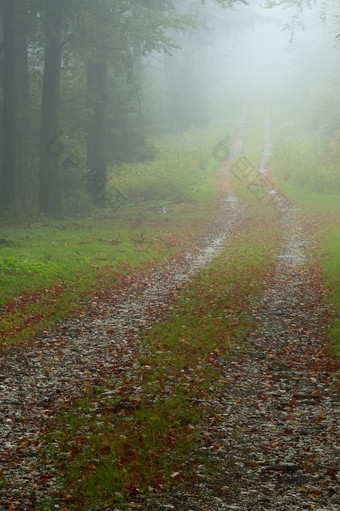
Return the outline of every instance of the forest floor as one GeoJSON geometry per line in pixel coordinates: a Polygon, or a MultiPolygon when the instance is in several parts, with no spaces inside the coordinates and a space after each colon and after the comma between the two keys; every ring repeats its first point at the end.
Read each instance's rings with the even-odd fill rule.
{"type": "Polygon", "coordinates": [[[0,510],[96,510],[119,511],[127,509],[192,511],[251,510],[289,511],[307,509],[340,510],[339,467],[339,365],[328,348],[327,329],[333,316],[326,304],[321,275],[315,259],[315,242],[298,209],[279,191],[268,177],[270,145],[270,116],[267,112],[262,156],[257,170],[276,219],[250,219],[243,201],[237,198],[231,182],[231,170],[241,152],[245,119],[241,116],[234,137],[231,160],[222,164],[220,176],[220,207],[204,234],[168,261],[129,278],[111,299],[94,298],[79,314],[52,327],[41,336],[0,352],[0,460],[0,510]],[[229,263],[221,261],[202,277],[202,270],[215,258],[225,258],[227,243],[229,263]],[[140,340],[150,332],[149,346],[140,340]],[[263,244],[269,245],[265,254],[259,252],[263,244]],[[202,299],[197,311],[198,289],[202,299]],[[164,343],[161,338],[165,331],[169,337],[164,343]],[[170,343],[171,329],[176,342],[170,343]],[[205,339],[216,336],[216,343],[205,339]],[[86,402],[79,400],[88,394],[86,402]]]}

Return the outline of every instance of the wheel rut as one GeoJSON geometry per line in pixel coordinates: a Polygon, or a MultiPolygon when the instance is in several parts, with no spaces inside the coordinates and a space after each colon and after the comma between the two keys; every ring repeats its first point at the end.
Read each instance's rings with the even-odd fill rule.
{"type": "MultiPolygon", "coordinates": [[[[271,145],[271,114],[268,108],[265,117],[264,144],[258,170],[262,184],[277,209],[284,243],[273,270],[268,276],[264,293],[253,311],[256,328],[248,338],[245,352],[235,359],[219,360],[222,386],[208,403],[215,413],[205,423],[204,444],[189,460],[197,475],[195,484],[188,487],[184,483],[177,488],[132,502],[134,508],[157,511],[167,509],[182,511],[264,510],[287,511],[310,509],[333,511],[340,510],[340,494],[338,480],[340,473],[340,442],[339,365],[328,351],[327,330],[332,313],[325,304],[325,292],[315,258],[315,243],[304,227],[299,211],[277,188],[269,176],[271,145]],[[219,470],[207,477],[198,461],[203,455],[219,470]]],[[[245,116],[243,111],[236,129],[229,160],[222,163],[219,183],[220,207],[207,232],[174,259],[133,279],[109,301],[93,300],[81,318],[72,319],[47,332],[40,340],[0,353],[0,446],[1,474],[12,483],[0,497],[0,509],[30,510],[56,487],[56,477],[43,478],[53,467],[39,467],[40,436],[65,403],[82,396],[88,388],[125,372],[139,356],[139,342],[143,331],[170,314],[172,301],[187,282],[222,249],[245,215],[245,208],[235,195],[230,179],[233,165],[241,153],[245,116]]],[[[207,404],[196,402],[191,406],[202,406],[207,404]]]]}
{"type": "MultiPolygon", "coordinates": [[[[171,311],[171,303],[183,287],[224,248],[230,237],[244,219],[245,208],[240,201],[227,200],[234,195],[231,183],[230,166],[228,162],[221,165],[224,178],[224,187],[217,211],[203,234],[189,246],[164,264],[147,270],[136,278],[127,279],[127,284],[110,298],[104,301],[94,297],[79,317],[69,319],[51,327],[40,338],[0,352],[0,475],[7,483],[4,490],[0,489],[0,510],[15,509],[32,509],[33,503],[42,501],[50,492],[55,483],[52,467],[38,466],[42,432],[46,431],[65,404],[83,396],[90,387],[104,383],[109,378],[119,377],[128,370],[139,357],[140,341],[143,332],[156,322],[166,318],[171,311]]],[[[238,126],[244,124],[243,115],[238,124],[232,146],[239,148],[242,143],[242,132],[238,126]]]]}
{"type": "Polygon", "coordinates": [[[141,509],[167,509],[200,511],[247,510],[298,511],[306,509],[329,511],[340,510],[340,447],[339,365],[328,349],[327,330],[332,313],[325,304],[325,292],[316,262],[314,241],[304,228],[298,209],[277,189],[269,176],[269,164],[271,149],[271,115],[269,107],[266,112],[263,151],[258,168],[263,187],[272,196],[271,200],[277,209],[284,243],[274,268],[268,277],[265,292],[253,312],[257,327],[247,340],[245,353],[235,360],[220,361],[222,388],[209,402],[214,414],[205,426],[205,444],[189,461],[197,474],[198,484],[167,496],[167,503],[153,499],[149,507],[144,505],[141,509]],[[207,476],[199,461],[203,455],[215,468],[215,474],[207,476]]]}

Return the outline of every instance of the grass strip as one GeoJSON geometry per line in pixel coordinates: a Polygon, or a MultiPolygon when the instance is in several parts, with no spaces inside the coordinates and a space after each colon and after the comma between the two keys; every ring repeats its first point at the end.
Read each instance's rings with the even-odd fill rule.
{"type": "Polygon", "coordinates": [[[336,354],[340,357],[340,224],[335,228],[322,240],[322,265],[325,277],[325,281],[329,289],[328,300],[336,315],[331,327],[330,332],[333,347],[336,354]]]}

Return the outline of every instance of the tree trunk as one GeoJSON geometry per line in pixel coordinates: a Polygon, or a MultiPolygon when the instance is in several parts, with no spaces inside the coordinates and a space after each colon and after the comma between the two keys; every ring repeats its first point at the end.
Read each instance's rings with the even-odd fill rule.
{"type": "Polygon", "coordinates": [[[61,214],[61,190],[59,160],[61,152],[59,125],[60,95],[60,83],[62,47],[63,9],[66,0],[45,0],[46,29],[45,50],[45,60],[43,86],[41,120],[40,178],[39,212],[47,215],[58,216],[61,214]]]}
{"type": "Polygon", "coordinates": [[[17,163],[16,159],[17,141],[17,111],[18,107],[17,102],[17,68],[16,64],[17,48],[17,0],[2,0],[1,4],[4,36],[3,49],[4,53],[3,60],[3,153],[1,183],[1,207],[5,209],[14,204],[16,200],[17,192],[17,163]]]}
{"type": "Polygon", "coordinates": [[[91,61],[87,63],[87,87],[88,109],[87,134],[87,163],[88,171],[86,183],[88,189],[92,195],[94,203],[97,207],[105,207],[106,203],[107,161],[107,68],[106,57],[101,61],[91,61]]]}
{"type": "Polygon", "coordinates": [[[143,74],[143,58],[141,44],[135,43],[133,47],[133,57],[134,75],[133,80],[134,78],[134,85],[141,89],[143,82],[144,77],[143,74]]]}
{"type": "Polygon", "coordinates": [[[21,10],[18,21],[18,43],[17,48],[18,52],[17,56],[18,96],[17,136],[17,191],[20,201],[24,200],[27,184],[29,169],[28,142],[29,124],[29,98],[30,88],[28,64],[27,31],[27,2],[22,0],[21,1],[22,12],[21,10]]]}
{"type": "MultiPolygon", "coordinates": [[[[3,30],[2,7],[1,0],[0,2],[0,72],[0,91],[1,89],[0,95],[1,99],[3,96],[3,55],[4,45],[3,30]]],[[[0,106],[0,208],[1,210],[2,196],[1,198],[2,183],[2,179],[3,157],[3,121],[2,123],[3,115],[3,105],[1,101],[0,106]]]]}

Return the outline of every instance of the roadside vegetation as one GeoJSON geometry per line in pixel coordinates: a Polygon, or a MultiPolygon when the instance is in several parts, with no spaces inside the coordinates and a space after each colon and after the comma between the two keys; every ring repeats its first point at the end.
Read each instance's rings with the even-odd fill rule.
{"type": "Polygon", "coordinates": [[[40,221],[35,220],[13,226],[9,222],[3,223],[0,233],[0,304],[2,311],[0,326],[2,345],[12,344],[28,337],[45,327],[50,323],[76,310],[82,302],[98,291],[112,288],[126,272],[139,271],[147,264],[156,264],[172,254],[201,231],[206,221],[214,211],[216,198],[216,177],[219,162],[212,156],[212,150],[221,137],[222,129],[193,130],[186,134],[166,137],[156,145],[157,153],[150,162],[126,164],[112,169],[108,191],[108,202],[111,207],[85,216],[67,217],[62,220],[45,219],[40,221]]]}

